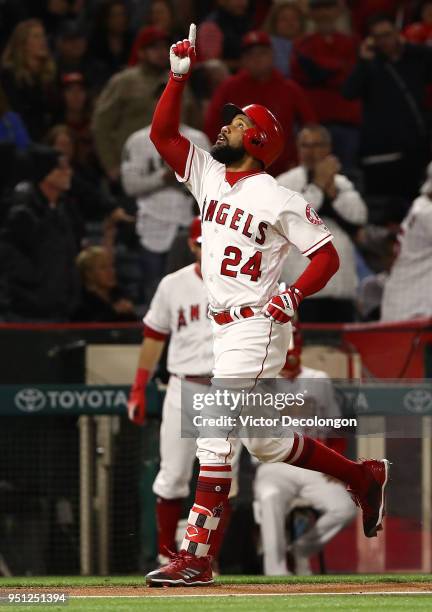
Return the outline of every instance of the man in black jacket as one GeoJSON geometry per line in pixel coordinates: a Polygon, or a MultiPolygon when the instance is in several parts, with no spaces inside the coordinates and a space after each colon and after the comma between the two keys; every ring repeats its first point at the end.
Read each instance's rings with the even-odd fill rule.
{"type": "Polygon", "coordinates": [[[391,19],[386,16],[377,16],[370,24],[370,36],[364,40],[360,48],[360,55],[356,66],[343,87],[343,94],[350,99],[361,99],[363,103],[363,117],[361,131],[362,162],[365,174],[365,188],[368,195],[393,195],[404,196],[410,201],[417,193],[429,155],[429,128],[425,111],[426,85],[432,81],[432,48],[404,42],[391,19]]]}
{"type": "Polygon", "coordinates": [[[31,182],[18,184],[12,196],[12,203],[5,222],[1,237],[3,257],[1,265],[3,269],[0,274],[6,280],[8,307],[4,319],[11,321],[43,321],[58,322],[67,321],[77,302],[79,291],[78,277],[75,262],[77,248],[71,221],[64,207],[63,194],[69,189],[71,178],[71,170],[66,158],[50,147],[35,144],[30,154],[32,178],[31,182]]]}

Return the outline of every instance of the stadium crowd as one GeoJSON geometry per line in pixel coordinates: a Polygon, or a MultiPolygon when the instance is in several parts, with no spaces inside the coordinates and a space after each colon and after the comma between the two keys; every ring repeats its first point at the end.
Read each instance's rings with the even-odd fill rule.
{"type": "MultiPolygon", "coordinates": [[[[287,141],[283,155],[269,170],[280,183],[305,195],[333,233],[342,264],[331,283],[299,309],[303,322],[338,322],[409,319],[432,315],[431,273],[432,233],[432,148],[432,0],[120,0],[3,0],[0,5],[0,316],[1,322],[136,321],[145,313],[159,280],[169,271],[191,262],[186,245],[187,230],[197,206],[155,151],[148,135],[152,114],[168,75],[169,45],[186,35],[190,21],[198,23],[198,56],[183,108],[183,133],[207,150],[220,130],[222,105],[229,101],[241,106],[254,102],[267,105],[282,123],[287,141]]],[[[290,282],[304,263],[293,247],[286,265],[283,281],[290,282]]]]}

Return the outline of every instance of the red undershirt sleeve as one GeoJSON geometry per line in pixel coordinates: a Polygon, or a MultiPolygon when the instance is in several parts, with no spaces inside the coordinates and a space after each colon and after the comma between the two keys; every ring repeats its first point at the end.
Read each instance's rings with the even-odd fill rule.
{"type": "Polygon", "coordinates": [[[308,256],[310,262],[308,266],[294,284],[302,293],[304,297],[314,294],[323,288],[339,268],[339,257],[337,252],[332,243],[328,242],[308,256]]]}
{"type": "Polygon", "coordinates": [[[169,334],[162,333],[155,330],[153,328],[146,324],[144,324],[144,328],[143,333],[144,337],[153,339],[155,340],[164,341],[168,338],[169,334]]]}
{"type": "Polygon", "coordinates": [[[179,133],[180,118],[182,97],[185,83],[170,78],[157,104],[153,117],[150,138],[161,156],[166,162],[178,175],[183,176],[185,172],[190,145],[189,141],[179,133]]]}

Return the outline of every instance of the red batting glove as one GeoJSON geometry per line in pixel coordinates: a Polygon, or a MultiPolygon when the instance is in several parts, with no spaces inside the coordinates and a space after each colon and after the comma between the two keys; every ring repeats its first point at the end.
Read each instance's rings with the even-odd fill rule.
{"type": "Polygon", "coordinates": [[[137,425],[144,425],[146,418],[146,388],[150,375],[149,371],[145,369],[139,368],[136,373],[135,380],[130,392],[129,399],[127,405],[128,416],[131,421],[137,425]]]}
{"type": "Polygon", "coordinates": [[[272,321],[278,324],[284,324],[288,322],[292,319],[300,304],[303,298],[301,291],[294,286],[290,286],[286,291],[278,295],[272,297],[270,301],[263,307],[263,314],[272,321]]]}
{"type": "Polygon", "coordinates": [[[174,80],[181,81],[185,81],[189,78],[193,64],[196,59],[195,45],[196,35],[196,24],[191,24],[188,38],[178,42],[170,47],[170,54],[171,76],[174,80]]]}

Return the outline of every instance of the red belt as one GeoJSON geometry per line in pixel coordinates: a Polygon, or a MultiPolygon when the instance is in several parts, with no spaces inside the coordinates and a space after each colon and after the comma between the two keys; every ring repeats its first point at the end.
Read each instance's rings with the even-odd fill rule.
{"type": "Polygon", "coordinates": [[[215,322],[219,325],[224,325],[233,322],[242,318],[246,318],[253,317],[255,313],[251,307],[245,306],[247,307],[241,307],[239,311],[240,317],[232,316],[230,310],[221,311],[221,312],[214,313],[210,310],[210,314],[215,322]]]}

